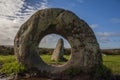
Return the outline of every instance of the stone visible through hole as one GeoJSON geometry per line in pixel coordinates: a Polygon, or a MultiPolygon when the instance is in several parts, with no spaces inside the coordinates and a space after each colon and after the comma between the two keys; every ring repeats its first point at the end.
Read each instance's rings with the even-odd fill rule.
{"type": "Polygon", "coordinates": [[[48,34],[50,35],[46,35],[40,42],[39,45],[39,49],[38,50],[43,61],[48,63],[52,65],[57,65],[55,66],[59,65],[62,65],[66,63],[69,59],[70,58],[71,48],[67,40],[61,36],[56,34],[48,34]]]}

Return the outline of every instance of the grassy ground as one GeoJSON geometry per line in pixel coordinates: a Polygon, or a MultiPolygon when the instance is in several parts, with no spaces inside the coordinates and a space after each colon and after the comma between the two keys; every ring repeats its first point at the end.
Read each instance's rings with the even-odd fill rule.
{"type": "Polygon", "coordinates": [[[0,56],[0,73],[4,73],[8,74],[21,72],[25,70],[25,68],[17,62],[16,58],[15,57],[15,56],[10,55],[8,56],[0,56]]]}
{"type": "MultiPolygon", "coordinates": [[[[48,64],[60,64],[58,65],[62,64],[60,65],[67,63],[65,62],[59,62],[51,61],[51,55],[40,55],[40,56],[44,62],[46,62],[48,64]]],[[[68,61],[69,60],[70,56],[68,55],[64,55],[64,59],[65,57],[68,61]]]]}
{"type": "MultiPolygon", "coordinates": [[[[3,72],[8,74],[20,72],[25,70],[25,68],[19,64],[18,63],[15,58],[15,56],[0,56],[0,66],[2,63],[1,69],[0,67],[0,72],[3,72]]],[[[110,55],[106,56],[103,56],[103,61],[104,65],[105,65],[112,70],[113,74],[115,74],[120,75],[120,55],[110,55]]],[[[49,55],[40,55],[43,60],[44,61],[49,64],[63,64],[66,62],[55,62],[50,60],[51,58],[51,56],[49,55]]],[[[69,56],[68,55],[66,56],[67,55],[63,56],[67,59],[69,59],[69,56]]]]}
{"type": "Polygon", "coordinates": [[[120,75],[120,55],[106,55],[108,56],[103,56],[103,64],[107,66],[107,67],[111,69],[114,74],[120,75]]]}

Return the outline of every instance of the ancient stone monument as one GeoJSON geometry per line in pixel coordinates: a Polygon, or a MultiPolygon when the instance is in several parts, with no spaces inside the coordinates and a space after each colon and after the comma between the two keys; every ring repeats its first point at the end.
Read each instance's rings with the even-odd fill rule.
{"type": "Polygon", "coordinates": [[[60,38],[57,43],[56,47],[53,52],[51,59],[53,61],[68,61],[63,57],[64,55],[64,42],[62,38],[60,38]]]}
{"type": "Polygon", "coordinates": [[[91,76],[91,74],[95,72],[96,68],[101,65],[102,65],[102,59],[98,42],[97,41],[93,31],[92,30],[88,25],[88,24],[73,13],[70,11],[62,9],[54,8],[49,8],[51,9],[46,9],[40,10],[34,14],[22,25],[15,38],[14,42],[14,46],[15,54],[17,57],[18,61],[26,67],[30,69],[36,69],[39,73],[40,75],[50,77],[59,78],[63,78],[65,77],[61,77],[72,73],[80,73],[81,77],[81,79],[83,80],[82,77],[86,77],[84,76],[87,75],[91,76]],[[65,64],[59,67],[46,64],[39,56],[38,51],[37,51],[39,43],[43,37],[49,34],[53,34],[52,33],[60,35],[67,39],[71,46],[71,57],[69,61],[65,64]]]}

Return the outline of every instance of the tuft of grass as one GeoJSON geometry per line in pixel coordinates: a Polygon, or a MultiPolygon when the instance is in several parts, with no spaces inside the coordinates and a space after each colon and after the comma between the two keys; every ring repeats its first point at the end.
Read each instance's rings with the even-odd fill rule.
{"type": "Polygon", "coordinates": [[[23,72],[25,69],[25,67],[21,65],[16,61],[8,63],[5,63],[3,64],[0,70],[0,72],[8,74],[16,73],[23,72]]]}
{"type": "Polygon", "coordinates": [[[0,63],[2,64],[6,63],[10,63],[16,61],[16,60],[15,56],[11,55],[8,56],[0,55],[0,63]]]}
{"type": "Polygon", "coordinates": [[[19,64],[16,59],[15,56],[11,55],[7,56],[0,56],[0,64],[2,64],[1,68],[0,69],[0,73],[5,73],[9,75],[9,74],[21,72],[26,70],[25,67],[19,64]]]}

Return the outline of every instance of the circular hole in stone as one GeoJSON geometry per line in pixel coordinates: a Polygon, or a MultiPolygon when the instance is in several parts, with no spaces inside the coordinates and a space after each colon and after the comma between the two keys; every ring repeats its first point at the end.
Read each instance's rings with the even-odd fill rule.
{"type": "Polygon", "coordinates": [[[44,36],[40,42],[39,45],[39,50],[38,48],[40,56],[44,62],[48,63],[46,64],[57,65],[62,65],[66,63],[70,58],[71,50],[71,48],[67,40],[61,36],[56,34],[51,34],[44,36]]]}

